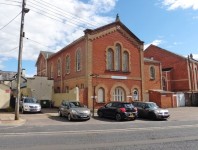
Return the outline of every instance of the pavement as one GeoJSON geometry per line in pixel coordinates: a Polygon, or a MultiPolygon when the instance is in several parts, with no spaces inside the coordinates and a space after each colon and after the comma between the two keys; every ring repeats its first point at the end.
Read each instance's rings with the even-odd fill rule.
{"type": "MultiPolygon", "coordinates": [[[[53,124],[52,120],[56,121],[54,122],[60,121],[59,119],[55,118],[55,116],[57,117],[58,116],[57,111],[57,109],[49,108],[47,109],[43,109],[41,114],[36,115],[32,115],[20,114],[19,116],[19,120],[15,120],[15,113],[13,112],[0,112],[0,126],[6,125],[4,126],[10,126],[14,125],[15,126],[19,126],[29,122],[31,123],[36,121],[37,120],[43,121],[44,120],[47,118],[51,118],[51,120],[47,119],[49,120],[48,124],[53,124]]],[[[198,120],[198,107],[179,107],[177,108],[168,108],[170,115],[169,121],[183,121],[198,120]]]]}
{"type": "Polygon", "coordinates": [[[21,125],[25,123],[27,121],[25,119],[19,118],[19,120],[15,120],[15,114],[12,112],[0,112],[0,125],[21,125]]]}

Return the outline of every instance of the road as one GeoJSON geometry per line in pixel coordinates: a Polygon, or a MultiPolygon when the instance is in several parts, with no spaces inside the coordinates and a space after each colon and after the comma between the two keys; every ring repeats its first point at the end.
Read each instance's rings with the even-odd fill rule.
{"type": "Polygon", "coordinates": [[[80,121],[70,122],[65,118],[59,118],[56,114],[52,115],[47,114],[36,114],[38,115],[28,114],[23,116],[29,119],[23,126],[0,126],[0,150],[36,150],[52,150],[50,149],[59,150],[132,150],[178,150],[197,150],[198,136],[198,116],[196,119],[196,116],[183,119],[181,114],[181,118],[176,112],[175,117],[171,118],[167,121],[157,121],[141,120],[117,122],[113,120],[94,118],[88,121],[80,121]]]}

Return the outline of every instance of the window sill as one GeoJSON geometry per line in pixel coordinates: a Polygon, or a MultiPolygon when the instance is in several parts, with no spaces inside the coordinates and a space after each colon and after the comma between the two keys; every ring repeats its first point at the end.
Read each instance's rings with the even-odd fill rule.
{"type": "Polygon", "coordinates": [[[130,71],[126,71],[116,70],[104,70],[107,72],[111,72],[122,73],[126,73],[124,74],[130,73],[130,71]]]}
{"type": "Polygon", "coordinates": [[[105,102],[98,102],[96,101],[97,104],[105,104],[105,102]]]}

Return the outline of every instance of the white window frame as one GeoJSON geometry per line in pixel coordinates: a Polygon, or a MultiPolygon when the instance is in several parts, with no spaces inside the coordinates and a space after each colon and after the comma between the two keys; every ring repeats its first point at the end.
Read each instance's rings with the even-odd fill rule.
{"type": "Polygon", "coordinates": [[[113,95],[113,101],[124,101],[125,99],[125,93],[124,89],[120,87],[116,87],[114,90],[113,95]]]}

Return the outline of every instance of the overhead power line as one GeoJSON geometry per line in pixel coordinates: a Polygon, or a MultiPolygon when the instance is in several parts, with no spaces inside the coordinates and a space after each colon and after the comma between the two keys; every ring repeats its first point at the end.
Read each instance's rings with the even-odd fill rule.
{"type": "Polygon", "coordinates": [[[43,44],[41,44],[41,43],[31,39],[27,37],[23,37],[27,40],[29,40],[42,46],[49,48],[50,47],[43,44]]]}
{"type": "Polygon", "coordinates": [[[40,10],[38,11],[43,12],[48,16],[52,18],[51,16],[53,16],[54,19],[54,17],[62,20],[60,21],[64,23],[65,22],[66,22],[73,25],[78,26],[80,25],[78,24],[82,24],[82,23],[87,25],[89,23],[80,22],[76,20],[71,20],[71,18],[69,18],[65,15],[64,14],[59,12],[57,14],[57,11],[51,10],[47,8],[45,8],[36,4],[35,4],[31,2],[30,3],[32,4],[28,6],[35,8],[34,9],[40,10]]]}
{"type": "Polygon", "coordinates": [[[8,25],[14,20],[21,14],[21,12],[18,14],[5,25],[1,28],[0,29],[1,31],[3,29],[8,25]]]}
{"type": "Polygon", "coordinates": [[[31,0],[36,2],[36,5],[34,2],[30,2],[29,0],[29,2],[39,7],[41,7],[49,11],[59,15],[65,18],[67,18],[68,23],[69,22],[73,22],[74,23],[75,21],[75,25],[77,23],[82,23],[88,25],[92,27],[96,27],[97,26],[89,22],[91,21],[84,19],[83,19],[68,12],[67,12],[64,10],[58,7],[46,2],[42,0],[31,0]],[[73,20],[70,18],[74,18],[78,20],[73,20]]]}
{"type": "MultiPolygon", "coordinates": [[[[53,20],[57,21],[61,23],[66,24],[66,21],[62,18],[58,17],[54,15],[52,16],[51,14],[50,16],[48,12],[46,15],[46,12],[41,10],[42,9],[36,9],[41,11],[40,12],[32,9],[30,10],[32,11],[39,14],[49,18],[53,20]]],[[[68,24],[81,27],[82,28],[84,29],[87,28],[82,25],[76,24],[71,22],[67,22],[68,24]]]]}
{"type": "Polygon", "coordinates": [[[21,5],[14,4],[6,3],[0,3],[0,4],[4,5],[17,6],[21,7],[21,5]]]}

